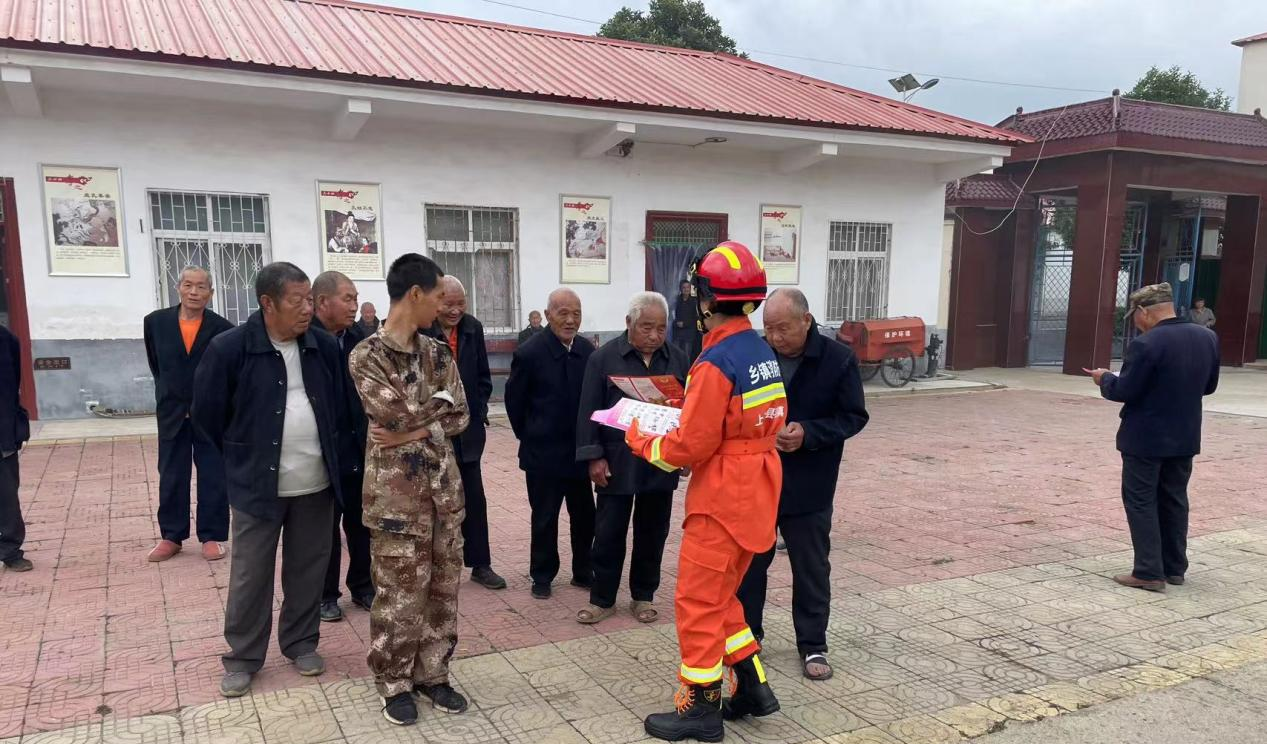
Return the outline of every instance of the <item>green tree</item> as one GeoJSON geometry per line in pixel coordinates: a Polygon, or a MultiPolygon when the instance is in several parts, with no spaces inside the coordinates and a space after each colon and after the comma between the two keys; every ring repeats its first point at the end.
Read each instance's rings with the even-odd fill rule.
{"type": "Polygon", "coordinates": [[[1154,66],[1147,71],[1127,95],[1130,98],[1228,111],[1233,100],[1219,88],[1209,92],[1192,72],[1183,71],[1179,66],[1173,66],[1165,71],[1154,66]]]}
{"type": "Polygon", "coordinates": [[[650,0],[648,12],[623,7],[601,26],[597,36],[608,38],[705,51],[723,52],[745,58],[746,54],[739,52],[735,41],[724,33],[718,20],[707,12],[703,2],[696,0],[650,0]]]}

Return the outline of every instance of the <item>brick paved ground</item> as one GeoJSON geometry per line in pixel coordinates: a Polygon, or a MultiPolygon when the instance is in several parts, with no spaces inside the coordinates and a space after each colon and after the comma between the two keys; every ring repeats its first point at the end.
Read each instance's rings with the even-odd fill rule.
{"type": "MultiPolygon", "coordinates": [[[[1112,449],[1117,407],[1100,401],[1042,393],[1004,392],[872,401],[872,424],[848,449],[842,472],[833,544],[832,682],[814,685],[800,680],[787,610],[789,574],[779,559],[771,577],[768,654],[784,712],[744,731],[746,741],[940,741],[978,733],[1006,718],[1037,718],[1265,657],[1265,421],[1208,414],[1205,453],[1195,465],[1191,583],[1162,595],[1118,589],[1104,577],[1129,567],[1126,531],[1117,490],[1119,462],[1112,449]]],[[[459,684],[477,703],[473,713],[444,720],[428,717],[410,733],[383,726],[365,668],[367,613],[347,607],[348,621],[322,627],[328,672],[317,680],[299,678],[274,653],[247,699],[222,703],[217,692],[228,561],[208,565],[193,551],[162,565],[147,564],[144,556],[155,540],[155,441],[131,439],[32,447],[22,459],[31,574],[0,573],[0,742],[141,741],[295,742],[429,740],[465,742],[627,742],[642,738],[638,718],[670,700],[676,650],[670,625],[643,627],[624,614],[591,628],[572,621],[587,594],[559,583],[552,601],[531,600],[526,577],[528,509],[509,430],[496,428],[485,463],[496,568],[511,580],[508,591],[489,592],[466,582],[461,595],[459,684]]],[[[680,530],[673,529],[658,606],[669,621],[673,559],[680,530]]]]}

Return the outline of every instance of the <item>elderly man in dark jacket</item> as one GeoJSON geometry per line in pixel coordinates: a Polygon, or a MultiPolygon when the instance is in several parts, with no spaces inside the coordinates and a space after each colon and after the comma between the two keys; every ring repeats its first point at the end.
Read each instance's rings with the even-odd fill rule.
{"type": "MultiPolygon", "coordinates": [[[[794,288],[775,289],[763,307],[766,339],[774,348],[786,389],[788,403],[787,424],[777,439],[784,473],[777,525],[785,540],[793,574],[792,612],[804,676],[815,681],[829,679],[833,673],[827,658],[827,630],[831,587],[829,558],[833,503],[845,440],[857,434],[869,421],[856,355],[846,346],[830,341],[817,331],[804,294],[794,288]]],[[[762,616],[767,586],[767,570],[775,554],[773,549],[754,558],[738,592],[749,625],[758,641],[763,638],[762,616]]]]}
{"type": "Polygon", "coordinates": [[[572,585],[587,588],[592,584],[591,551],[594,533],[595,507],[586,465],[576,462],[576,421],[586,364],[595,347],[578,333],[582,321],[581,302],[576,292],[561,287],[550,294],[546,314],[549,323],[548,332],[537,333],[515,351],[505,392],[505,405],[511,427],[519,441],[519,465],[525,473],[532,520],[530,567],[533,597],[544,600],[551,596],[551,584],[561,566],[557,546],[557,526],[563,499],[569,512],[572,556],[572,585]]]}
{"type": "Polygon", "coordinates": [[[159,504],[157,516],[162,540],[147,555],[150,562],[166,561],[177,554],[190,533],[190,484],[193,464],[198,467],[196,530],[203,558],[218,561],[226,554],[221,544],[229,537],[229,515],[223,465],[218,450],[194,431],[190,419],[195,372],[211,340],[234,327],[229,321],[207,308],[214,293],[210,271],[197,267],[186,267],[181,272],[177,288],[180,299],[179,304],[149,313],[143,320],[144,344],[155,387],[158,434],[159,504]]]}
{"type": "Polygon", "coordinates": [[[467,313],[467,290],[456,277],[447,275],[441,279],[445,291],[438,313],[438,320],[427,333],[449,345],[458,366],[470,413],[470,423],[461,435],[452,439],[462,481],[465,503],[465,516],[461,526],[464,542],[464,565],[472,569],[471,580],[489,589],[496,590],[506,588],[506,581],[492,570],[487,505],[482,476],[481,462],[486,442],[486,421],[493,387],[483,326],[475,317],[467,313]]]}
{"type": "Polygon", "coordinates": [[[668,305],[661,293],[643,292],[632,297],[626,319],[626,333],[605,344],[590,357],[585,370],[576,431],[577,461],[589,464],[589,474],[597,495],[596,529],[592,553],[594,577],[589,606],[577,612],[577,621],[591,625],[613,615],[626,552],[628,526],[631,521],[633,537],[632,562],[629,574],[632,615],[642,623],[654,622],[659,616],[652,603],[660,582],[663,551],[669,528],[673,496],[679,480],[679,471],[668,473],[633,455],[624,440],[624,433],[591,421],[593,412],[610,408],[624,396],[610,380],[611,376],[674,376],[683,386],[691,363],[683,351],[667,342],[668,305]]]}
{"type": "Polygon", "coordinates": [[[19,452],[30,435],[29,416],[20,403],[20,389],[22,365],[20,344],[12,332],[5,326],[0,326],[0,561],[9,571],[24,572],[32,570],[33,563],[24,556],[25,525],[21,512],[18,495],[19,487],[19,452]]]}
{"type": "Polygon", "coordinates": [[[350,352],[365,338],[361,325],[355,321],[358,305],[358,289],[345,274],[329,270],[315,277],[312,287],[314,303],[313,327],[331,334],[340,348],[346,388],[347,425],[337,435],[341,473],[342,507],[335,512],[332,527],[332,543],[320,607],[320,619],[325,622],[337,622],[344,616],[339,604],[341,558],[340,539],[342,522],[349,559],[345,580],[353,605],[370,611],[375,593],[371,575],[370,532],[363,523],[363,502],[362,495],[368,423],[348,369],[350,352]]]}
{"type": "Polygon", "coordinates": [[[1176,316],[1171,284],[1163,283],[1142,288],[1131,295],[1129,306],[1139,335],[1130,343],[1119,375],[1105,369],[1087,370],[1106,399],[1124,404],[1116,443],[1123,460],[1122,495],[1135,554],[1132,573],[1113,577],[1120,585],[1161,592],[1165,583],[1183,585],[1188,562],[1186,557],[1189,507],[1187,491],[1194,458],[1201,450],[1202,398],[1217,390],[1219,371],[1218,339],[1213,331],[1176,316]]]}
{"type": "Polygon", "coordinates": [[[331,335],[310,327],[313,310],[310,284],[303,270],[283,261],[262,267],[254,285],[260,308],[241,326],[214,338],[196,373],[192,418],[196,427],[220,450],[224,458],[232,520],[231,565],[224,634],[230,649],[222,658],[225,671],[220,690],[227,697],[240,697],[250,690],[252,675],[262,668],[270,638],[276,553],[281,536],[283,600],[279,622],[279,646],[302,676],[317,676],[326,669],[318,653],[320,601],[330,551],[334,503],[340,500],[339,432],[348,427],[347,393],[340,349],[331,335]]]}

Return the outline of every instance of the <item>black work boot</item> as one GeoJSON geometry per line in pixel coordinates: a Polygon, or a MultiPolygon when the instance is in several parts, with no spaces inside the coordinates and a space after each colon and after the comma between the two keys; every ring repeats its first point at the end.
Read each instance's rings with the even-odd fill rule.
{"type": "Polygon", "coordinates": [[[645,719],[644,726],[646,733],[655,738],[667,741],[680,741],[686,739],[694,739],[704,742],[720,742],[725,737],[721,710],[722,706],[721,681],[717,681],[706,686],[684,685],[676,696],[676,710],[669,713],[651,715],[645,719]]]}
{"type": "Polygon", "coordinates": [[[763,717],[776,712],[780,709],[780,705],[769,684],[759,658],[759,653],[755,653],[731,667],[737,678],[737,686],[723,707],[723,718],[732,721],[748,715],[763,717]]]}

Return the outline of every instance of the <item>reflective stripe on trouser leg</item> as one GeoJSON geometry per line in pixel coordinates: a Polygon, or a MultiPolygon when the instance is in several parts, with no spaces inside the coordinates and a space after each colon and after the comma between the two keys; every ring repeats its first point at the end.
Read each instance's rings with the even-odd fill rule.
{"type": "Polygon", "coordinates": [[[700,686],[707,685],[722,679],[723,673],[723,663],[718,663],[712,668],[696,668],[687,666],[683,663],[680,668],[680,677],[683,681],[700,686]]]}
{"type": "Polygon", "coordinates": [[[728,656],[734,654],[755,640],[754,636],[749,626],[727,638],[725,646],[725,652],[728,656]]]}

